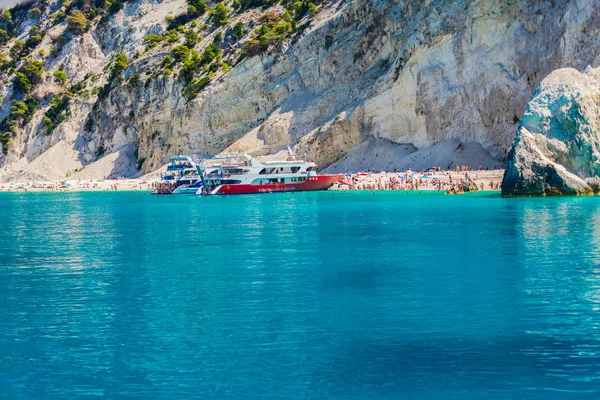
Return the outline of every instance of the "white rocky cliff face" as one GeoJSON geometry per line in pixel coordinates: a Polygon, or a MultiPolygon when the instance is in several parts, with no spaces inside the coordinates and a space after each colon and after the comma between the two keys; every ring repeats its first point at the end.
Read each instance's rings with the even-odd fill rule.
{"type": "MultiPolygon", "coordinates": [[[[142,0],[130,3],[110,19],[108,25],[88,33],[66,45],[58,59],[47,65],[47,75],[68,59],[68,75],[81,79],[88,71],[98,75],[95,85],[100,88],[107,80],[106,66],[120,50],[134,59],[123,73],[124,81],[100,100],[96,94],[78,101],[69,118],[49,136],[43,134],[39,126],[43,109],[21,128],[7,156],[0,156],[0,177],[7,179],[23,174],[48,177],[68,175],[116,151],[129,160],[126,171],[109,169],[105,174],[132,174],[132,165],[146,172],[160,167],[175,153],[217,154],[226,150],[240,150],[256,155],[275,153],[289,146],[324,168],[344,158],[344,169],[368,168],[370,159],[351,154],[352,149],[382,149],[389,167],[410,159],[413,167],[421,167],[420,153],[451,166],[466,154],[459,145],[478,146],[471,160],[459,160],[472,166],[501,164],[506,157],[528,100],[541,79],[557,68],[570,67],[580,70],[600,64],[600,3],[587,1],[437,1],[363,0],[329,1],[300,33],[285,42],[281,51],[245,59],[236,64],[235,43],[229,55],[233,69],[220,74],[190,102],[182,95],[183,85],[177,77],[152,75],[168,51],[143,52],[145,35],[166,30],[165,15],[176,15],[186,8],[184,0],[142,0]],[[449,147],[450,142],[455,153],[433,158],[430,152],[449,147]],[[126,80],[138,72],[141,83],[133,88],[126,80]],[[38,168],[40,156],[48,170],[38,168]],[[408,149],[416,155],[409,159],[408,149]]],[[[251,20],[267,11],[255,8],[232,16],[229,25],[241,20],[251,31],[251,20]]],[[[12,99],[10,87],[3,89],[2,115],[6,115],[12,99]]],[[[201,53],[217,33],[209,29],[196,47],[201,53]]],[[[39,89],[51,93],[50,78],[39,89]]],[[[270,10],[282,12],[278,5],[270,10]]]]}
{"type": "Polygon", "coordinates": [[[502,185],[502,195],[582,195],[600,192],[600,69],[589,68],[583,73],[570,69],[561,69],[554,72],[542,81],[528,105],[512,149],[508,157],[506,170],[502,185]]]}

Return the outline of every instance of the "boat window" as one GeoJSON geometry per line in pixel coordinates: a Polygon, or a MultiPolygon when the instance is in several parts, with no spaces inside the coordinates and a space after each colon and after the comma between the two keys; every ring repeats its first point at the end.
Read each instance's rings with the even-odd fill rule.
{"type": "Polygon", "coordinates": [[[241,180],[227,179],[223,180],[222,180],[221,184],[226,185],[231,185],[240,184],[241,182],[241,180]]]}
{"type": "Polygon", "coordinates": [[[242,174],[247,172],[249,171],[239,168],[228,168],[223,170],[223,172],[226,174],[237,175],[242,174]]]}
{"type": "Polygon", "coordinates": [[[266,169],[264,167],[259,173],[259,175],[263,175],[267,173],[266,169]]]}
{"type": "Polygon", "coordinates": [[[291,172],[294,173],[298,172],[300,169],[301,168],[297,166],[293,166],[292,168],[291,166],[291,172]]]}
{"type": "Polygon", "coordinates": [[[314,171],[316,168],[312,166],[310,168],[309,166],[306,170],[307,172],[314,171]]]}

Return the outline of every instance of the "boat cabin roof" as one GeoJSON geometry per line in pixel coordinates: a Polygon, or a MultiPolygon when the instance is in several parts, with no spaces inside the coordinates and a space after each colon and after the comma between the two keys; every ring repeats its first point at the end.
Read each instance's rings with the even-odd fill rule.
{"type": "Polygon", "coordinates": [[[171,163],[176,163],[174,162],[182,161],[190,163],[192,163],[191,157],[187,156],[179,155],[170,158],[171,163]]]}

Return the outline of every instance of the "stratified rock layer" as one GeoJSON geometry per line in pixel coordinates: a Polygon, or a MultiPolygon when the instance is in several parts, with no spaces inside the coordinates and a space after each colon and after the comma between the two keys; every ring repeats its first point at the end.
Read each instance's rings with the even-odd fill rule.
{"type": "Polygon", "coordinates": [[[600,192],[600,69],[588,68],[583,74],[571,68],[556,70],[541,82],[528,106],[507,160],[507,166],[502,184],[502,195],[585,195],[600,192]]]}

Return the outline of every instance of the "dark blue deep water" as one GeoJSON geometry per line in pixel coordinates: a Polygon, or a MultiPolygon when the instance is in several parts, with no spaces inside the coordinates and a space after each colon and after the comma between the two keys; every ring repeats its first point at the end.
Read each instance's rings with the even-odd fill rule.
{"type": "Polygon", "coordinates": [[[205,198],[151,196],[145,193],[0,194],[0,397],[10,399],[135,398],[139,399],[234,398],[356,399],[399,398],[531,398],[600,398],[600,198],[505,199],[487,194],[456,196],[410,193],[342,193],[324,192],[205,198]]]}

